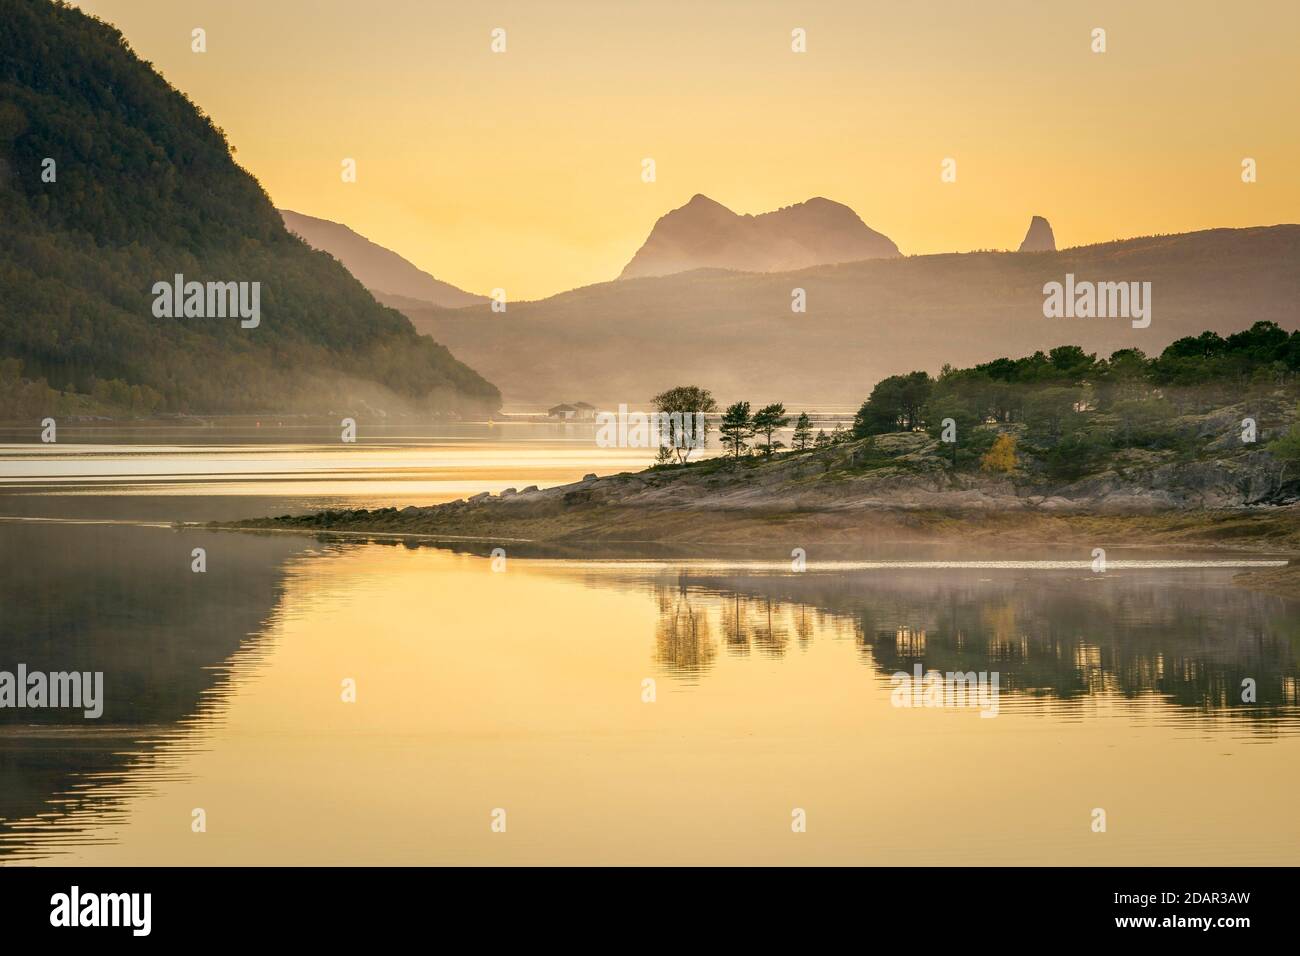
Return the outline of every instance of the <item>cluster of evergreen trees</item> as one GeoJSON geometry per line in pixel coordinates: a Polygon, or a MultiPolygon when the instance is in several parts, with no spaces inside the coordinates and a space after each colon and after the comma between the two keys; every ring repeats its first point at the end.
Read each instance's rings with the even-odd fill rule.
{"type": "MultiPolygon", "coordinates": [[[[924,431],[939,439],[951,430],[954,465],[967,464],[1002,473],[1018,468],[1017,448],[1027,451],[1055,478],[1084,474],[1106,453],[1120,448],[1187,449],[1187,430],[1172,427],[1177,416],[1240,402],[1245,399],[1300,391],[1300,331],[1288,333],[1273,322],[1258,322],[1246,330],[1224,337],[1211,331],[1177,340],[1153,358],[1137,349],[1122,349],[1103,360],[1077,346],[1063,346],[1017,359],[1003,358],[961,370],[946,365],[937,378],[921,370],[880,380],[855,415],[852,430],[813,434],[807,412],[796,419],[791,448],[796,451],[889,433],[924,431]],[[1012,425],[1024,440],[1008,433],[1012,425]]],[[[773,436],[791,423],[783,404],[775,403],[753,411],[749,402],[736,402],[724,410],[718,426],[727,455],[737,458],[755,451],[768,456],[787,447],[773,436]]],[[[676,409],[716,411],[712,396],[703,389],[679,389],[666,393],[708,398],[676,409]]],[[[1300,432],[1268,447],[1300,462],[1300,432]]]]}
{"type": "MultiPolygon", "coordinates": [[[[769,404],[751,413],[750,402],[737,402],[729,406],[723,414],[719,427],[723,444],[732,456],[737,458],[753,451],[769,457],[787,446],[774,438],[776,432],[789,426],[790,420],[782,403],[769,404]],[[762,438],[751,446],[749,442],[755,438],[762,438]]],[[[791,436],[791,450],[799,452],[849,440],[852,436],[838,424],[829,436],[822,428],[814,436],[811,419],[806,412],[802,412],[795,421],[791,436]]]]}
{"type": "Polygon", "coordinates": [[[1272,322],[1258,322],[1246,330],[1224,337],[1209,331],[1177,340],[1152,359],[1138,349],[1123,349],[1102,360],[1077,346],[1064,346],[1018,359],[1002,358],[967,369],[944,368],[937,379],[921,371],[888,377],[877,384],[854,418],[853,437],[930,427],[947,417],[962,425],[1023,422],[1040,429],[1050,437],[1060,437],[1062,421],[1070,411],[1085,409],[1116,413],[1134,420],[1170,417],[1228,403],[1253,387],[1271,388],[1295,382],[1300,368],[1300,332],[1287,332],[1272,322]]]}
{"type": "MultiPolygon", "coordinates": [[[[755,451],[767,457],[786,447],[785,443],[775,439],[775,433],[789,426],[790,420],[783,403],[772,403],[752,412],[750,402],[736,402],[726,408],[721,417],[719,427],[723,444],[731,456],[737,458],[755,451]],[[754,438],[762,439],[751,445],[754,438]]],[[[706,423],[703,433],[708,433],[708,416],[719,409],[710,391],[696,386],[679,386],[656,395],[653,401],[656,412],[686,416],[703,416],[706,423]]],[[[813,436],[811,419],[805,411],[799,415],[792,432],[791,446],[794,451],[801,451],[848,439],[848,433],[838,426],[830,437],[822,430],[813,436]]],[[[665,436],[658,460],[662,464],[674,460],[684,464],[692,450],[676,435],[665,436]]]]}
{"type": "MultiPolygon", "coordinates": [[[[750,450],[750,440],[757,438],[762,439],[754,444],[756,449],[767,457],[785,447],[784,443],[774,439],[775,432],[788,426],[790,420],[782,403],[768,404],[751,414],[750,402],[735,402],[724,411],[719,425],[719,429],[724,447],[736,458],[750,450]]],[[[807,419],[806,413],[801,420],[806,423],[807,419]]]]}
{"type": "Polygon", "coordinates": [[[1002,358],[963,370],[945,366],[937,379],[918,371],[881,380],[857,412],[851,433],[855,439],[896,431],[926,430],[938,437],[944,420],[952,420],[968,456],[985,455],[997,437],[996,425],[1023,424],[1029,448],[1060,478],[1083,474],[1105,453],[1119,447],[1175,448],[1186,439],[1169,425],[1177,416],[1235,403],[1248,396],[1296,386],[1300,363],[1300,332],[1287,332],[1272,322],[1257,322],[1246,330],[1225,337],[1210,331],[1176,340],[1156,358],[1135,349],[1118,350],[1105,360],[1076,346],[1064,346],[1018,359],[1002,358]]]}

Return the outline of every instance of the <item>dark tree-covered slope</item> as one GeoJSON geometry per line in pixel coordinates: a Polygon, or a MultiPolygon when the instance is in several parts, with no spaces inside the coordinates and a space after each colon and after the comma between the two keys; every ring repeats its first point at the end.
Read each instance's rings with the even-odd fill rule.
{"type": "Polygon", "coordinates": [[[118,30],[67,5],[40,0],[0,0],[0,418],[29,413],[52,388],[131,411],[232,412],[270,410],[334,411],[355,397],[416,411],[491,411],[500,405],[497,389],[438,343],[416,334],[404,316],[379,304],[337,261],[290,234],[257,180],[234,162],[223,132],[199,108],[136,55],[118,30]],[[237,318],[155,318],[152,286],[179,273],[188,280],[261,282],[260,326],[244,329],[237,318]],[[47,158],[55,161],[55,182],[42,180],[47,158]]]}

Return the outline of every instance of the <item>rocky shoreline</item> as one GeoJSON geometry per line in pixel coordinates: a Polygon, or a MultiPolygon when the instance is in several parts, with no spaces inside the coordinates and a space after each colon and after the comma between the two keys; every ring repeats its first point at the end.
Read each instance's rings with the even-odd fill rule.
{"type": "Polygon", "coordinates": [[[1279,467],[1266,452],[1256,450],[1185,462],[1148,460],[1067,483],[953,470],[943,457],[941,444],[920,433],[887,435],[806,452],[736,460],[718,459],[599,478],[591,474],[577,483],[545,489],[530,486],[433,506],[326,512],[239,521],[237,528],[397,537],[521,541],[557,544],[735,546],[776,551],[812,544],[837,546],[847,555],[886,542],[933,541],[949,538],[989,542],[1082,542],[1300,553],[1300,511],[1293,488],[1279,483],[1279,467]]]}

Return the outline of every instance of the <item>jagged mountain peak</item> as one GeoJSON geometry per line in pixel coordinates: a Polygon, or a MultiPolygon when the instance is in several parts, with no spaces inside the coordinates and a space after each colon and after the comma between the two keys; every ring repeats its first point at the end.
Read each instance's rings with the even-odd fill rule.
{"type": "Polygon", "coordinates": [[[660,217],[642,247],[624,269],[620,278],[661,275],[701,268],[719,268],[753,272],[782,272],[818,265],[900,255],[896,245],[885,236],[869,228],[849,206],[818,196],[806,201],[756,215],[739,214],[699,192],[685,204],[660,217]]]}

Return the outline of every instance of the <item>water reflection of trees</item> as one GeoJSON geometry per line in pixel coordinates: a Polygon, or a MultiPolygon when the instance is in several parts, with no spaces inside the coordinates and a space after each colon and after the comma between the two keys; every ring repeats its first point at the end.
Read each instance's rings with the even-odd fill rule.
{"type": "Polygon", "coordinates": [[[688,589],[684,585],[674,591],[665,588],[657,591],[659,618],[655,633],[656,647],[655,658],[657,663],[668,670],[683,675],[696,675],[707,669],[717,655],[717,649],[711,634],[708,616],[703,606],[698,611],[692,604],[688,589]]]}
{"type": "Polygon", "coordinates": [[[721,607],[724,633],[728,650],[741,656],[753,652],[769,657],[782,657],[790,640],[790,630],[781,619],[786,609],[777,602],[776,607],[771,598],[756,598],[744,597],[737,592],[732,594],[729,600],[724,600],[721,607]]]}
{"type": "Polygon", "coordinates": [[[815,632],[815,610],[805,605],[793,605],[762,597],[757,598],[733,592],[719,600],[719,596],[704,597],[690,588],[684,580],[677,586],[656,588],[659,616],[655,636],[655,661],[673,674],[694,676],[706,671],[714,662],[720,649],[709,617],[716,613],[721,643],[727,653],[737,656],[757,655],[778,658],[784,655],[793,639],[800,647],[808,647],[815,632]]]}
{"type": "Polygon", "coordinates": [[[1181,571],[1086,577],[1076,573],[955,571],[780,575],[682,575],[671,586],[659,581],[661,616],[656,658],[665,669],[700,675],[717,662],[709,621],[715,619],[727,654],[783,657],[793,646],[806,647],[816,634],[853,637],[863,661],[884,675],[915,666],[946,671],[1000,671],[1003,692],[1068,702],[1107,695],[1130,699],[1153,694],[1180,706],[1265,719],[1300,706],[1300,604],[1230,586],[1225,571],[1181,571]],[[1248,677],[1256,682],[1256,704],[1242,703],[1242,682],[1248,677]]]}

